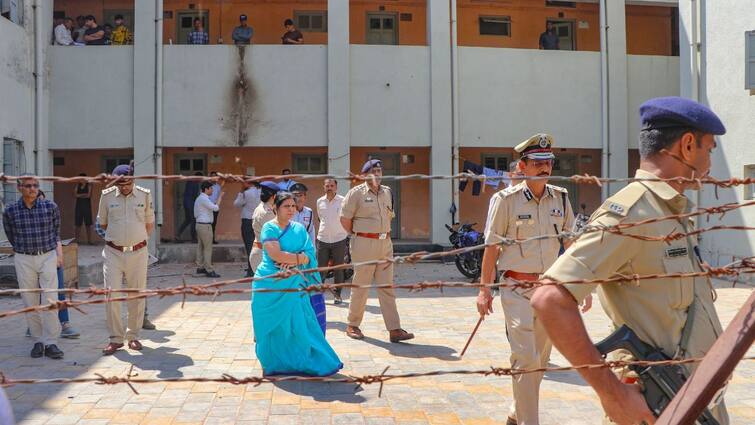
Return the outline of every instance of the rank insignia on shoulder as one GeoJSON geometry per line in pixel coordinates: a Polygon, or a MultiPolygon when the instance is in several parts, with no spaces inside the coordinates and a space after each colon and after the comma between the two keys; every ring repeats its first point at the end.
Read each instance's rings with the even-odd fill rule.
{"type": "Polygon", "coordinates": [[[611,203],[608,203],[607,208],[608,210],[617,214],[623,215],[625,212],[625,207],[621,205],[613,202],[609,202],[611,203]]]}
{"type": "Polygon", "coordinates": [[[562,217],[563,215],[562,211],[560,209],[556,208],[551,210],[550,215],[556,217],[562,217]]]}
{"type": "Polygon", "coordinates": [[[519,220],[528,220],[532,218],[531,214],[524,214],[522,215],[518,215],[517,218],[519,220]]]}
{"type": "Polygon", "coordinates": [[[670,247],[665,250],[665,256],[669,258],[686,257],[688,254],[688,248],[686,247],[670,247]]]}

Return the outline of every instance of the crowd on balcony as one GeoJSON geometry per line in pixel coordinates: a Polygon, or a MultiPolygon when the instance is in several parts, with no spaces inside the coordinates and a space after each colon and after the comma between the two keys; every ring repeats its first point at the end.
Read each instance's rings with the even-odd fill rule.
{"type": "Polygon", "coordinates": [[[69,17],[64,18],[61,22],[56,22],[54,32],[54,44],[63,46],[116,45],[128,45],[133,44],[133,33],[127,28],[123,15],[115,15],[113,24],[107,23],[100,25],[92,14],[86,16],[78,16],[75,23],[77,25],[74,29],[74,20],[69,17]]]}

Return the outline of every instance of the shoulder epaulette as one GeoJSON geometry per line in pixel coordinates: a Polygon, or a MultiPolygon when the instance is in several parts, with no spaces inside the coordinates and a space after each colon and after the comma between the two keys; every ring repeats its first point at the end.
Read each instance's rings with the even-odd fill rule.
{"type": "Polygon", "coordinates": [[[102,192],[100,193],[104,194],[102,195],[110,193],[116,190],[117,188],[117,186],[112,186],[112,187],[102,190],[102,192]]]}
{"type": "Polygon", "coordinates": [[[623,217],[627,215],[632,206],[649,190],[643,185],[635,182],[630,184],[609,198],[599,208],[613,214],[618,215],[623,217]]]}
{"type": "Polygon", "coordinates": [[[564,192],[568,193],[568,190],[564,187],[555,185],[547,184],[546,186],[551,189],[560,192],[564,192]]]}
{"type": "Polygon", "coordinates": [[[139,190],[145,193],[150,193],[150,189],[145,188],[137,185],[135,185],[135,189],[139,190]]]}

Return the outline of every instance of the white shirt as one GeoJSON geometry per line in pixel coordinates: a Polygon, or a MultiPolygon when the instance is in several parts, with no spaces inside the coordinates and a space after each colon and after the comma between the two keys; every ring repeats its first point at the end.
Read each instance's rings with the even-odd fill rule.
{"type": "Polygon", "coordinates": [[[250,188],[238,194],[233,204],[236,208],[241,208],[241,219],[252,219],[254,211],[261,201],[260,197],[261,191],[255,187],[250,187],[250,188]]]}
{"type": "Polygon", "coordinates": [[[328,201],[327,195],[320,197],[317,201],[317,211],[320,222],[317,239],[326,243],[335,243],[343,240],[347,238],[348,234],[340,223],[340,216],[344,197],[338,194],[336,194],[332,201],[328,201]]]}
{"type": "Polygon", "coordinates": [[[54,31],[55,37],[55,44],[58,45],[68,46],[73,44],[74,41],[71,36],[71,31],[66,28],[64,24],[59,24],[61,25],[56,26],[54,31]]]}
{"type": "Polygon", "coordinates": [[[314,245],[315,235],[314,214],[312,209],[308,207],[304,206],[302,211],[297,211],[294,217],[293,216],[293,221],[297,222],[303,225],[309,234],[311,240],[314,245]]]}
{"type": "Polygon", "coordinates": [[[208,224],[212,224],[214,219],[213,212],[219,210],[219,206],[211,201],[208,195],[204,193],[200,193],[200,194],[195,201],[194,206],[194,216],[197,223],[208,224]]]}

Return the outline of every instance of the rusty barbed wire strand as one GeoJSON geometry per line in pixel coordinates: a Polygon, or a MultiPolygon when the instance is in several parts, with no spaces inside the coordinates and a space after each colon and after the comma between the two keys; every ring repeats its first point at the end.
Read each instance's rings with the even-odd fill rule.
{"type": "MultiPolygon", "coordinates": [[[[0,371],[0,387],[8,387],[16,385],[93,383],[103,385],[127,384],[134,393],[138,394],[134,384],[142,384],[176,382],[221,383],[236,385],[255,385],[295,381],[302,382],[338,383],[362,385],[380,384],[378,396],[382,395],[384,383],[392,380],[455,375],[508,376],[514,376],[533,373],[578,371],[588,369],[616,368],[631,366],[644,366],[648,367],[689,364],[702,362],[703,358],[690,358],[655,361],[605,361],[601,363],[556,367],[547,367],[528,369],[522,369],[499,367],[492,366],[486,369],[457,369],[395,374],[388,374],[389,366],[384,369],[382,373],[373,375],[345,375],[341,377],[331,376],[327,377],[307,376],[248,376],[238,378],[230,374],[223,374],[218,377],[185,377],[163,378],[137,378],[138,374],[133,372],[133,363],[125,376],[106,376],[96,373],[94,377],[37,379],[31,378],[11,378],[0,371]]],[[[755,360],[755,356],[745,357],[740,361],[748,361],[755,360]]]]}
{"type": "MultiPolygon", "coordinates": [[[[437,253],[415,252],[408,255],[336,265],[297,270],[296,273],[310,274],[327,272],[366,265],[405,264],[463,254],[483,249],[490,246],[508,246],[546,239],[559,238],[563,239],[574,240],[586,233],[603,231],[644,241],[661,241],[668,242],[710,231],[727,230],[755,230],[755,227],[719,225],[687,232],[674,232],[663,235],[655,236],[636,235],[622,232],[623,229],[645,224],[663,219],[675,218],[678,216],[667,216],[634,223],[624,223],[614,226],[588,225],[578,231],[561,232],[557,234],[539,235],[523,239],[500,238],[499,242],[486,243],[437,253]]],[[[81,289],[65,288],[30,288],[26,289],[10,289],[0,290],[0,296],[7,295],[16,295],[24,293],[55,293],[101,295],[106,293],[104,289],[92,288],[81,289]]],[[[211,284],[211,288],[228,284],[247,283],[270,278],[279,279],[290,277],[292,270],[264,276],[238,279],[211,284]]],[[[106,294],[117,293],[132,293],[147,290],[125,289],[110,290],[106,294]]],[[[707,212],[687,213],[679,216],[699,215],[707,212]]],[[[713,207],[706,210],[714,210],[720,213],[721,207],[713,207]]],[[[755,205],[754,201],[749,205],[755,205]]]]}
{"type": "MultiPolygon", "coordinates": [[[[182,181],[207,181],[233,183],[258,182],[274,180],[295,179],[301,180],[330,178],[334,179],[366,181],[374,178],[368,175],[349,173],[345,175],[325,174],[298,174],[251,176],[227,173],[218,173],[215,177],[203,176],[167,175],[155,174],[132,176],[115,176],[104,173],[93,176],[76,176],[72,177],[52,176],[16,176],[0,173],[0,183],[14,182],[20,178],[35,178],[41,181],[64,183],[99,183],[107,185],[117,181],[130,180],[159,180],[171,182],[182,181]]],[[[726,188],[736,186],[754,184],[755,178],[741,178],[717,179],[712,177],[692,178],[683,177],[663,178],[638,178],[634,177],[620,178],[606,178],[588,174],[567,176],[528,176],[516,177],[520,180],[548,180],[554,182],[573,182],[577,184],[594,184],[600,186],[604,183],[627,183],[636,181],[659,182],[671,182],[681,184],[713,185],[717,187],[726,188]]],[[[421,180],[471,180],[475,181],[504,180],[504,177],[494,178],[483,175],[463,172],[450,175],[411,174],[407,175],[387,175],[379,178],[384,181],[421,180]]]]}
{"type": "MultiPolygon", "coordinates": [[[[10,311],[0,312],[0,319],[36,311],[57,310],[72,308],[84,314],[79,306],[152,298],[150,297],[183,296],[184,303],[187,295],[202,296],[212,296],[214,301],[218,296],[232,294],[257,293],[301,293],[324,292],[339,288],[355,288],[363,286],[352,283],[334,284],[316,284],[304,285],[294,288],[259,288],[219,289],[219,287],[239,283],[248,283],[253,278],[245,278],[202,285],[187,285],[184,281],[182,285],[161,289],[125,289],[113,290],[105,288],[94,288],[84,291],[90,294],[90,299],[79,301],[69,300],[58,300],[45,304],[41,304],[10,311]],[[135,293],[131,296],[112,297],[113,293],[135,293]],[[106,297],[91,299],[96,295],[103,295],[106,297]]],[[[495,283],[487,284],[460,282],[426,281],[404,284],[380,284],[369,286],[378,289],[390,288],[397,289],[406,289],[412,292],[419,292],[429,289],[441,289],[451,287],[461,288],[504,287],[528,289],[541,286],[576,284],[593,284],[632,283],[636,285],[643,280],[667,278],[682,278],[736,276],[755,273],[755,262],[745,259],[733,266],[723,267],[708,267],[702,272],[665,273],[646,275],[618,275],[604,279],[584,279],[564,281],[546,280],[511,280],[515,283],[495,283]]],[[[298,275],[305,271],[297,271],[298,275]]]]}

